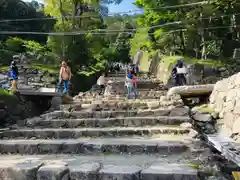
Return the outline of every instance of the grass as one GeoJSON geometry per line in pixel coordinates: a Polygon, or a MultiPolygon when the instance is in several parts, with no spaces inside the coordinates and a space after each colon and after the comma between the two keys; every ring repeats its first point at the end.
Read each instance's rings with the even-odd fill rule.
{"type": "Polygon", "coordinates": [[[205,104],[206,105],[202,105],[197,108],[199,110],[203,112],[213,113],[216,111],[214,109],[205,104]]]}
{"type": "Polygon", "coordinates": [[[5,102],[9,103],[13,103],[14,104],[15,103],[17,99],[16,100],[16,96],[14,96],[13,92],[8,92],[7,90],[1,89],[0,90],[0,99],[5,102]]]}
{"type": "Polygon", "coordinates": [[[0,65],[0,71],[2,71],[9,70],[9,66],[4,66],[0,65]]]}
{"type": "Polygon", "coordinates": [[[0,96],[12,96],[12,94],[7,91],[8,90],[0,89],[0,96]]]}

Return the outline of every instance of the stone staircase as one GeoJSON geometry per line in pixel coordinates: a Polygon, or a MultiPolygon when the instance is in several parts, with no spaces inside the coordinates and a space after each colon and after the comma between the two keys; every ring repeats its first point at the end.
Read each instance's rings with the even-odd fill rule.
{"type": "Polygon", "coordinates": [[[180,99],[176,97],[166,98],[166,90],[159,85],[149,81],[140,81],[139,95],[137,100],[126,100],[123,88],[124,74],[118,76],[119,81],[115,83],[115,94],[107,99],[101,97],[94,93],[86,93],[74,98],[74,104],[63,106],[61,111],[56,111],[42,115],[31,119],[27,119],[18,124],[17,128],[11,128],[0,132],[1,139],[0,144],[1,161],[0,166],[0,180],[89,180],[197,180],[199,175],[199,166],[212,166],[212,162],[208,160],[209,154],[209,150],[200,140],[195,139],[196,133],[191,127],[188,115],[188,108],[184,107],[180,99]],[[158,90],[146,90],[148,86],[158,90]]]}

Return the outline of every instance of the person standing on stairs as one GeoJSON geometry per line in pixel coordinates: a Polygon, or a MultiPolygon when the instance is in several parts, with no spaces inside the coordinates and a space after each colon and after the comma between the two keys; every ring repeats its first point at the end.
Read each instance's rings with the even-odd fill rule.
{"type": "Polygon", "coordinates": [[[137,74],[135,73],[133,73],[132,84],[133,82],[133,90],[135,98],[136,100],[137,96],[137,74]]]}
{"type": "MultiPolygon", "coordinates": [[[[128,72],[126,78],[125,85],[127,89],[127,98],[130,99],[131,97],[132,91],[134,90],[133,83],[133,76],[132,72],[128,72]]],[[[135,93],[135,99],[136,97],[136,90],[135,88],[134,95],[135,93]]]]}
{"type": "Polygon", "coordinates": [[[176,64],[172,71],[172,76],[174,77],[175,81],[175,85],[177,86],[186,85],[186,78],[185,76],[187,72],[186,73],[186,68],[181,59],[179,59],[176,64]]]}
{"type": "Polygon", "coordinates": [[[100,90],[99,95],[103,94],[105,90],[105,73],[101,73],[103,74],[98,78],[97,83],[98,87],[99,85],[100,90]]]}
{"type": "Polygon", "coordinates": [[[14,59],[11,63],[10,68],[11,84],[11,91],[15,92],[16,90],[17,92],[17,86],[18,74],[19,74],[17,65],[15,60],[14,59]]]}
{"type": "Polygon", "coordinates": [[[62,89],[62,82],[64,86],[63,94],[67,94],[69,89],[69,83],[71,79],[71,75],[72,76],[70,67],[67,65],[66,61],[62,61],[59,75],[59,84],[58,84],[60,92],[62,89]]]}

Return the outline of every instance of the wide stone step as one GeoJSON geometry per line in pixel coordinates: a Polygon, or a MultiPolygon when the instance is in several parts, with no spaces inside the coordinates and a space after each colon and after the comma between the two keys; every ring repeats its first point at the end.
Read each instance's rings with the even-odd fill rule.
{"type": "Polygon", "coordinates": [[[189,142],[185,143],[180,141],[159,140],[144,138],[145,139],[129,138],[102,138],[98,139],[84,138],[79,139],[54,139],[44,140],[40,139],[24,140],[19,140],[15,139],[9,140],[0,140],[0,153],[5,154],[107,154],[105,153],[122,154],[128,153],[135,154],[153,154],[158,153],[165,154],[179,153],[186,152],[189,148],[189,142]]]}
{"type": "MultiPolygon", "coordinates": [[[[144,97],[150,98],[153,97],[158,97],[163,96],[167,94],[167,91],[162,91],[164,90],[159,91],[159,90],[141,89],[138,89],[138,98],[140,98],[140,99],[144,97]]],[[[97,92],[89,92],[83,95],[78,97],[79,98],[87,98],[98,97],[102,97],[104,96],[100,96],[97,92]]],[[[113,92],[113,96],[118,97],[122,97],[126,98],[126,94],[127,94],[126,88],[123,88],[121,92],[113,92]]]]}
{"type": "Polygon", "coordinates": [[[183,128],[176,126],[172,126],[168,125],[170,126],[148,127],[123,127],[101,128],[57,128],[31,129],[27,129],[7,130],[3,132],[2,132],[0,136],[3,138],[34,138],[47,139],[51,138],[60,139],[77,138],[84,137],[108,137],[131,136],[148,136],[150,137],[155,136],[161,134],[187,134],[191,131],[187,128],[183,128]]]}
{"type": "MultiPolygon", "coordinates": [[[[136,99],[127,99],[126,94],[122,94],[124,95],[112,95],[107,97],[101,96],[103,95],[97,96],[92,97],[92,96],[87,97],[83,97],[77,98],[79,97],[74,98],[74,100],[84,101],[86,102],[90,102],[98,100],[103,100],[105,99],[109,101],[132,101],[136,99]]],[[[144,100],[149,101],[156,100],[160,100],[160,96],[142,96],[140,99],[139,96],[137,100],[144,100]]]]}
{"type": "Polygon", "coordinates": [[[0,165],[1,172],[0,179],[11,179],[26,180],[31,180],[36,179],[40,180],[44,179],[65,180],[108,180],[112,179],[119,180],[127,179],[142,180],[155,180],[159,179],[164,180],[177,180],[181,179],[188,180],[198,180],[198,171],[197,170],[188,165],[192,161],[188,162],[183,161],[179,162],[168,162],[163,158],[155,156],[105,156],[73,156],[69,157],[64,155],[58,156],[51,155],[41,156],[33,156],[30,155],[18,157],[12,156],[0,157],[3,161],[0,165]]]}
{"type": "Polygon", "coordinates": [[[120,98],[115,97],[107,98],[109,97],[101,98],[97,97],[95,98],[91,98],[75,99],[74,102],[77,103],[91,104],[97,101],[101,101],[102,103],[109,104],[115,104],[113,103],[118,104],[124,103],[135,104],[140,104],[153,102],[160,101],[160,99],[159,98],[145,99],[127,99],[122,97],[120,98]]]}
{"type": "Polygon", "coordinates": [[[146,126],[146,125],[150,126],[163,125],[165,124],[174,125],[180,124],[186,122],[190,122],[190,118],[187,116],[172,116],[174,117],[168,116],[162,116],[154,117],[148,116],[150,117],[125,117],[107,118],[103,118],[73,119],[51,119],[47,120],[37,119],[31,119],[26,121],[26,126],[34,128],[38,127],[59,128],[69,128],[90,127],[102,127],[100,128],[107,127],[120,126],[127,127],[146,126]]]}
{"type": "Polygon", "coordinates": [[[99,110],[97,111],[104,110],[122,110],[141,109],[141,110],[148,109],[155,109],[167,107],[173,104],[169,101],[163,102],[158,101],[146,102],[139,102],[133,101],[123,102],[119,101],[111,102],[106,102],[99,100],[101,101],[94,101],[89,104],[87,104],[80,102],[74,102],[74,104],[72,105],[74,109],[81,108],[86,109],[99,110]]]}
{"type": "Polygon", "coordinates": [[[75,111],[71,112],[61,111],[56,111],[41,115],[39,118],[37,117],[36,119],[43,119],[41,120],[48,119],[68,119],[91,118],[105,118],[124,117],[134,117],[153,116],[184,116],[184,117],[188,115],[188,110],[184,108],[174,108],[170,109],[164,108],[160,108],[162,109],[150,110],[131,110],[125,111],[127,110],[107,111],[89,111],[91,112],[85,111],[75,111]]]}

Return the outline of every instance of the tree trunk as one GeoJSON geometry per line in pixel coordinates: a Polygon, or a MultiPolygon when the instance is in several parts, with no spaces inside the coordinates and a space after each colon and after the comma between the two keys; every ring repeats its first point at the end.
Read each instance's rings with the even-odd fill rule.
{"type": "Polygon", "coordinates": [[[206,59],[206,48],[205,37],[204,26],[202,18],[203,17],[203,13],[201,11],[200,15],[201,27],[203,29],[200,30],[201,42],[201,47],[202,45],[201,52],[201,59],[206,59]]]}
{"type": "MultiPolygon", "coordinates": [[[[65,26],[65,18],[63,9],[63,5],[62,0],[59,0],[59,5],[60,3],[59,8],[61,15],[62,23],[64,29],[65,26]]],[[[65,57],[66,53],[65,44],[65,37],[63,34],[63,39],[61,45],[62,52],[62,56],[65,57]]],[[[65,29],[64,30],[65,32],[65,29]]]]}

